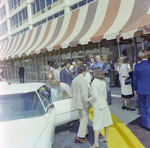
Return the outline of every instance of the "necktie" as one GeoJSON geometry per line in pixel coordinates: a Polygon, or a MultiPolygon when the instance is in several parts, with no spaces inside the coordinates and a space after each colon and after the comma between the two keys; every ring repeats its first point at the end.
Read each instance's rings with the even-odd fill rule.
{"type": "Polygon", "coordinates": [[[71,71],[69,70],[68,70],[70,75],[72,75],[71,71]]]}

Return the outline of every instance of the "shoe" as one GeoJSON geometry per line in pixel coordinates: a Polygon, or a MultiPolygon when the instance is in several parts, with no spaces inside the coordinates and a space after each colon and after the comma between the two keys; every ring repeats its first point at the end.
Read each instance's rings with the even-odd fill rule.
{"type": "Polygon", "coordinates": [[[81,142],[82,143],[86,143],[88,141],[82,138],[75,137],[75,140],[81,142]]]}
{"type": "Polygon", "coordinates": [[[128,110],[132,111],[135,111],[136,109],[127,108],[127,112],[128,110]]]}
{"type": "Polygon", "coordinates": [[[126,106],[122,106],[122,110],[127,109],[127,107],[126,106]]]}
{"type": "Polygon", "coordinates": [[[98,146],[95,146],[94,143],[91,147],[90,145],[90,148],[99,148],[99,144],[98,146]]]}
{"type": "Polygon", "coordinates": [[[138,106],[135,106],[135,108],[138,108],[138,106]]]}
{"type": "Polygon", "coordinates": [[[100,142],[104,142],[108,143],[108,139],[103,139],[105,138],[99,140],[100,142]]]}

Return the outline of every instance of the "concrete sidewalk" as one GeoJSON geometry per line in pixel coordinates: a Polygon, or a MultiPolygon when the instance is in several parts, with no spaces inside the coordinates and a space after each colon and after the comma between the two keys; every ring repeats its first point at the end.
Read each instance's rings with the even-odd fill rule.
{"type": "MultiPolygon", "coordinates": [[[[109,106],[110,108],[111,113],[113,114],[122,121],[125,125],[138,118],[139,117],[141,116],[137,114],[138,112],[137,108],[135,111],[132,111],[122,110],[122,102],[120,101],[121,97],[121,92],[120,88],[111,87],[112,101],[112,105],[109,106]]],[[[130,103],[132,108],[136,108],[134,107],[137,106],[136,100],[136,96],[134,96],[134,97],[130,99],[130,103]]]]}

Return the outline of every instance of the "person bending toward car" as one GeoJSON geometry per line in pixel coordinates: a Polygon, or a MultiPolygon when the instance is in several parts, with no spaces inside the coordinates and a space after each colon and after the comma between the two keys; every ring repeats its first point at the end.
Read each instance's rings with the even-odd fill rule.
{"type": "Polygon", "coordinates": [[[88,141],[84,139],[88,134],[87,123],[88,125],[88,116],[90,108],[90,104],[89,102],[85,103],[84,103],[83,99],[88,98],[88,88],[86,80],[85,81],[84,77],[86,74],[87,67],[84,65],[79,65],[77,69],[78,75],[78,76],[73,79],[72,83],[71,90],[73,97],[73,106],[77,109],[79,113],[79,117],[80,123],[77,135],[75,138],[75,140],[80,142],[83,143],[87,142],[88,141]]]}

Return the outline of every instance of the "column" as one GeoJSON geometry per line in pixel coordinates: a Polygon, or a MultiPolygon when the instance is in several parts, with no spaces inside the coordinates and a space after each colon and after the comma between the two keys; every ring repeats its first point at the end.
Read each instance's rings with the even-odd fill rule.
{"type": "Polygon", "coordinates": [[[50,53],[50,62],[52,59],[51,54],[51,50],[50,53]]]}
{"type": "Polygon", "coordinates": [[[44,63],[43,52],[42,55],[42,61],[43,71],[44,83],[45,81],[45,74],[44,67],[44,63]]]}
{"type": "Polygon", "coordinates": [[[64,8],[65,14],[70,12],[70,7],[68,6],[64,8]]]}
{"type": "Polygon", "coordinates": [[[36,54],[34,54],[35,58],[36,71],[37,81],[39,81],[38,77],[38,73],[37,62],[36,54]]]}
{"type": "Polygon", "coordinates": [[[25,82],[26,80],[26,71],[25,64],[24,55],[23,57],[23,65],[25,72],[25,82]]]}
{"type": "Polygon", "coordinates": [[[13,76],[12,75],[13,75],[12,68],[12,63],[10,58],[10,63],[11,73],[11,80],[13,80],[13,76]]]}
{"type": "Polygon", "coordinates": [[[60,62],[60,67],[61,65],[61,50],[59,48],[59,52],[60,62]]]}
{"type": "Polygon", "coordinates": [[[8,30],[8,37],[10,40],[11,36],[11,26],[9,12],[9,1],[11,0],[5,0],[5,4],[6,12],[7,26],[8,30]]]}
{"type": "Polygon", "coordinates": [[[64,8],[65,14],[70,12],[70,5],[68,0],[64,0],[64,8]]]}
{"type": "Polygon", "coordinates": [[[29,56],[29,64],[30,76],[30,81],[32,81],[32,79],[31,68],[30,55],[29,56]]]}
{"type": "Polygon", "coordinates": [[[33,0],[28,0],[26,1],[27,5],[27,8],[28,18],[29,30],[33,29],[32,16],[32,3],[35,1],[33,0]]]}
{"type": "Polygon", "coordinates": [[[85,62],[85,46],[83,44],[83,48],[84,58],[84,64],[85,62]]]}
{"type": "Polygon", "coordinates": [[[120,45],[118,41],[118,56],[120,57],[121,56],[120,53],[120,45]]]}
{"type": "Polygon", "coordinates": [[[14,57],[14,63],[15,75],[15,79],[17,80],[16,67],[16,62],[14,57]]]}
{"type": "Polygon", "coordinates": [[[9,75],[8,64],[8,60],[6,61],[7,65],[7,78],[9,81],[9,75]]]}
{"type": "Polygon", "coordinates": [[[70,46],[70,51],[71,61],[72,59],[72,50],[70,46]]]}
{"type": "Polygon", "coordinates": [[[98,42],[99,54],[100,58],[101,56],[101,51],[100,46],[100,42],[98,42]]]}

